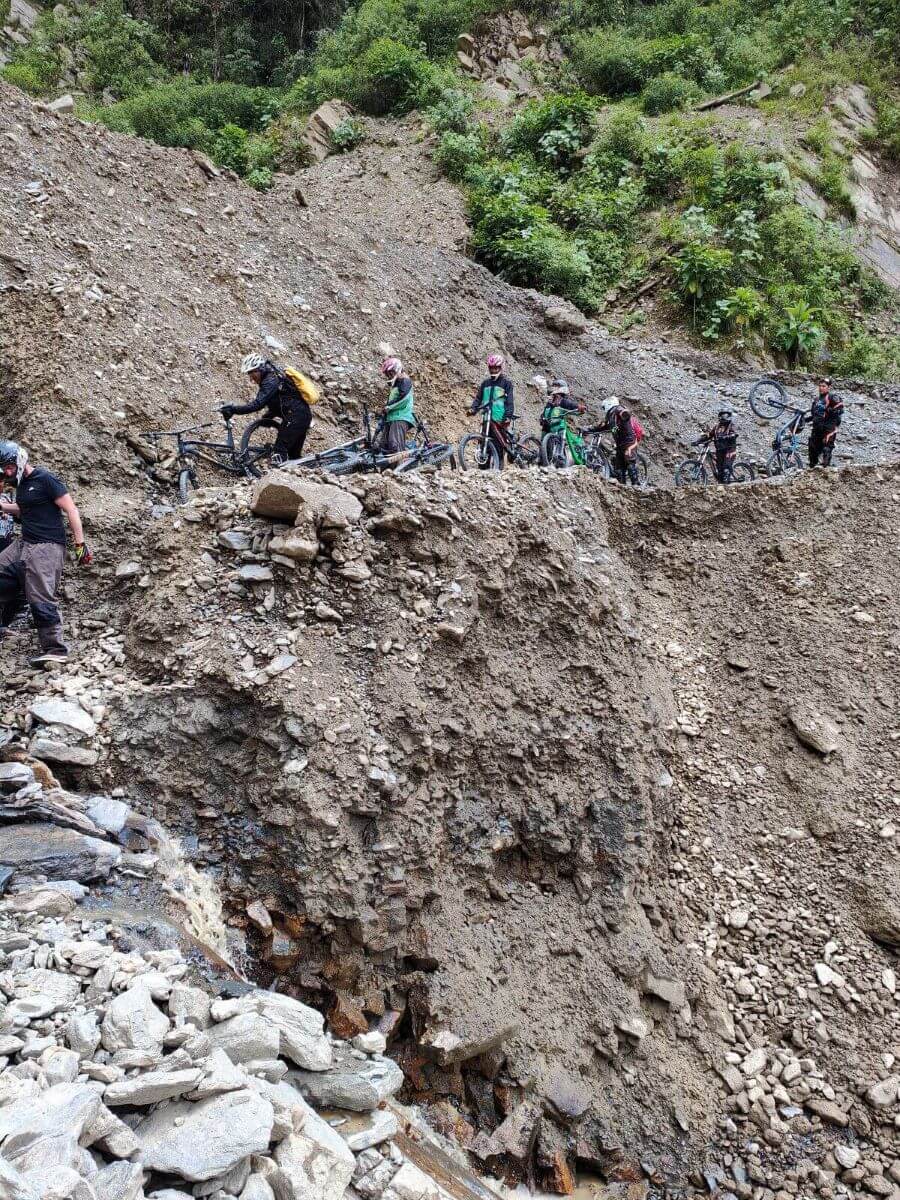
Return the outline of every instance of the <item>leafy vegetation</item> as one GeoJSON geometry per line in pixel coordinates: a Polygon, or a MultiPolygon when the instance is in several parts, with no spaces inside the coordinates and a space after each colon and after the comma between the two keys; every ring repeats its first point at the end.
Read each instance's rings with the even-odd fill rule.
{"type": "MultiPolygon", "coordinates": [[[[76,78],[82,114],[163,144],[200,149],[262,190],[271,185],[275,170],[302,164],[301,120],[318,102],[337,97],[376,117],[421,109],[435,136],[435,162],[467,195],[477,258],[511,281],[564,294],[590,313],[603,308],[611,291],[625,298],[643,287],[682,311],[699,338],[765,344],[801,360],[825,352],[872,372],[892,361],[882,342],[858,331],[858,314],[886,302],[884,292],[862,268],[835,226],[818,221],[795,202],[787,168],[778,155],[722,140],[712,119],[686,113],[698,99],[767,79],[776,86],[767,113],[807,125],[803,172],[836,217],[853,216],[847,158],[821,114],[836,85],[864,81],[878,115],[866,138],[882,155],[900,164],[900,0],[531,0],[532,12],[549,23],[568,53],[549,94],[525,106],[504,128],[480,121],[475,90],[461,87],[453,58],[457,37],[499,0],[349,0],[303,0],[290,6],[270,0],[73,0],[41,14],[31,44],[18,50],[3,75],[32,94],[45,95],[76,78]]],[[[334,149],[351,151],[365,134],[353,117],[334,130],[334,149]]]]}

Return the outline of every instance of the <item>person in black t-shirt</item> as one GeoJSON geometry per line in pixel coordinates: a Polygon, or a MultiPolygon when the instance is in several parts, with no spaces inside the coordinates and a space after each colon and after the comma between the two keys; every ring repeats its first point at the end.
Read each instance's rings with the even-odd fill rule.
{"type": "Polygon", "coordinates": [[[92,556],[84,541],[80,514],[64,483],[47,469],[30,466],[25,449],[13,442],[3,441],[0,445],[0,477],[5,484],[16,488],[15,502],[0,501],[0,514],[19,518],[22,533],[0,553],[0,608],[7,609],[16,599],[23,587],[38,632],[41,654],[32,661],[33,666],[65,661],[68,651],[63,641],[62,623],[57,598],[65,558],[66,538],[63,514],[68,518],[75,544],[75,556],[79,565],[89,565],[92,556]]]}

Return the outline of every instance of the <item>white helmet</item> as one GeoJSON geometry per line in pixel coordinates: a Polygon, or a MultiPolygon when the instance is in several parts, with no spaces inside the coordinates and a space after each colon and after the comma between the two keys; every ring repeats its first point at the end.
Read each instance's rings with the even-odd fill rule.
{"type": "Polygon", "coordinates": [[[255,352],[249,354],[244,357],[241,363],[241,372],[247,374],[253,371],[261,369],[265,366],[266,361],[263,356],[255,352]]]}
{"type": "Polygon", "coordinates": [[[566,381],[561,379],[555,379],[551,382],[549,390],[551,395],[564,395],[566,396],[570,394],[570,390],[566,381]]]}
{"type": "Polygon", "coordinates": [[[612,410],[620,405],[620,401],[618,397],[614,396],[609,396],[602,404],[604,415],[608,415],[612,410]]]}

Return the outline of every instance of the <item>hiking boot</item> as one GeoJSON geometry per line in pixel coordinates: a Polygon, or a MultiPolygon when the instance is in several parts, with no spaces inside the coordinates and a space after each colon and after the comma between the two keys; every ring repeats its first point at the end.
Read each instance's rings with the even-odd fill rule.
{"type": "Polygon", "coordinates": [[[36,668],[46,668],[58,664],[64,664],[68,659],[68,650],[44,652],[29,660],[29,665],[36,668]]]}

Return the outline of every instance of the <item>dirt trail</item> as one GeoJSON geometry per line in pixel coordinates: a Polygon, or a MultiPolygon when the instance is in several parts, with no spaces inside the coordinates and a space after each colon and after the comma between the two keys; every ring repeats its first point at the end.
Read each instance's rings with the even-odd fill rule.
{"type": "MultiPolygon", "coordinates": [[[[576,1166],[601,1173],[616,1195],[700,1195],[716,1180],[737,1197],[891,1195],[898,1189],[896,966],[900,944],[897,725],[897,466],[863,466],[721,491],[633,494],[571,472],[353,480],[333,495],[318,481],[281,517],[249,512],[250,485],[209,488],[184,510],[153,509],[148,480],[117,433],[205,412],[232,389],[237,355],[267,334],[316,367],[327,389],[318,437],[332,436],[349,401],[370,394],[383,337],[412,358],[427,416],[453,430],[487,340],[510,354],[520,382],[549,359],[580,388],[675,397],[648,405],[655,457],[672,456],[674,434],[707,413],[709,391],[728,394],[710,361],[610,340],[598,328],[565,339],[545,326],[546,299],[506,287],[445,245],[422,246],[387,203],[339,205],[354,158],[338,159],[302,181],[328,202],[300,210],[287,183],[265,198],[206,174],[187,156],[56,119],[6,90],[0,108],[13,168],[0,190],[4,427],[66,476],[87,512],[98,558],[94,572],[68,576],[66,603],[77,655],[40,686],[104,708],[96,763],[57,768],[83,791],[121,786],[142,811],[180,834],[190,859],[219,882],[238,950],[264,984],[274,977],[327,1012],[335,1030],[377,1023],[406,1073],[406,1094],[466,1145],[478,1166],[564,1191],[576,1166]]],[[[895,433],[896,406],[887,392],[853,395],[843,446],[869,458],[895,433]]],[[[29,636],[6,643],[6,723],[23,730],[36,679],[24,669],[29,636]]]]}

